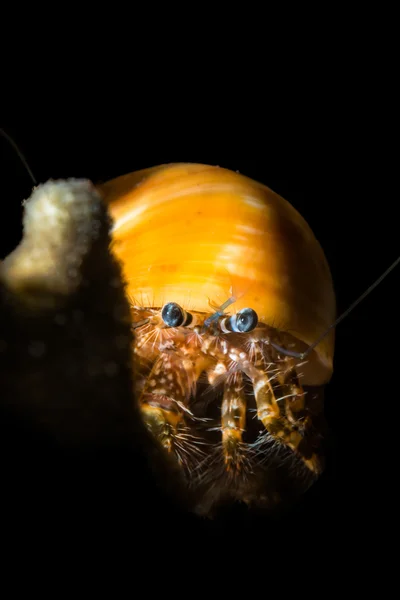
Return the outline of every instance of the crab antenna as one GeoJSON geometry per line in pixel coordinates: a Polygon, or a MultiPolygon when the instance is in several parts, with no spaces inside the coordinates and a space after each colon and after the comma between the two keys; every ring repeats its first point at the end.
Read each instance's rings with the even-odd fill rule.
{"type": "Polygon", "coordinates": [[[335,327],[365,298],[380,284],[383,280],[400,262],[400,257],[398,257],[384,273],[360,296],[357,300],[353,302],[345,312],[340,315],[336,321],[312,344],[308,348],[305,352],[299,353],[287,350],[270,341],[270,345],[283,354],[304,360],[311,352],[328,334],[335,327]]]}
{"type": "Polygon", "coordinates": [[[20,159],[28,173],[35,187],[37,184],[37,182],[25,158],[23,154],[14,141],[4,130],[0,128],[0,133],[10,144],[13,147],[20,159]]]}

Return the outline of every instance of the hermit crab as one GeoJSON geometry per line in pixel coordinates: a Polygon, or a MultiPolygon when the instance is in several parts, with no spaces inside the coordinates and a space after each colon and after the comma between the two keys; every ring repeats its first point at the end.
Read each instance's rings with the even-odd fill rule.
{"type": "Polygon", "coordinates": [[[324,252],[307,223],[291,204],[264,185],[238,173],[214,166],[181,163],[167,164],[118,177],[96,187],[108,205],[112,220],[112,250],[122,266],[131,308],[135,394],[143,421],[169,460],[177,465],[199,513],[207,514],[225,500],[272,507],[280,503],[285,494],[302,491],[323,471],[323,392],[333,373],[334,329],[302,360],[298,357],[329,328],[336,318],[335,295],[331,274],[324,252]]]}

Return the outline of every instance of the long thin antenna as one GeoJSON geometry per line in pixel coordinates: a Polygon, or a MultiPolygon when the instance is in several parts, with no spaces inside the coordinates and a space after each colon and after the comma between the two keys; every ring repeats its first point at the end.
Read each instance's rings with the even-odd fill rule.
{"type": "Polygon", "coordinates": [[[16,152],[23,164],[27,171],[35,186],[37,185],[37,182],[27,162],[27,161],[19,148],[12,138],[2,129],[0,127],[0,134],[9,142],[16,152]]]}
{"type": "Polygon", "coordinates": [[[308,356],[311,352],[329,333],[333,329],[367,296],[379,285],[382,281],[400,262],[400,257],[398,257],[386,271],[353,303],[350,306],[312,345],[311,344],[305,352],[299,353],[287,350],[272,342],[269,343],[280,352],[286,355],[301,359],[302,360],[308,356]]]}

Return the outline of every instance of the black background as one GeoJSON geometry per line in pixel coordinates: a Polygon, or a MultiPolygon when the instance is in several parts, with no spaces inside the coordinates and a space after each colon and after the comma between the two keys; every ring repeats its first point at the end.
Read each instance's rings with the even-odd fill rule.
{"type": "MultiPolygon", "coordinates": [[[[386,129],[378,119],[366,127],[364,119],[352,116],[301,114],[290,123],[284,118],[238,125],[233,118],[222,131],[217,125],[205,130],[198,113],[180,119],[170,118],[166,110],[156,122],[149,117],[133,119],[127,111],[122,117],[115,108],[110,113],[72,117],[56,110],[45,117],[24,111],[19,119],[1,124],[22,150],[39,183],[51,178],[84,177],[97,181],[165,162],[183,161],[209,163],[236,170],[263,182],[290,201],[308,221],[326,252],[335,284],[339,313],[347,308],[399,255],[397,211],[398,190],[392,150],[386,139],[386,129]]],[[[25,496],[14,512],[10,507],[5,519],[16,531],[31,495],[47,497],[46,508],[34,525],[63,539],[68,525],[83,545],[98,540],[123,538],[125,544],[139,543],[140,551],[163,564],[173,554],[205,546],[214,557],[230,548],[234,555],[255,551],[255,543],[274,554],[283,551],[297,562],[311,560],[307,548],[312,548],[314,558],[324,556],[340,543],[340,564],[354,552],[359,556],[370,551],[372,538],[380,540],[391,532],[396,513],[392,474],[398,463],[398,344],[399,266],[337,329],[335,372],[326,394],[326,412],[334,440],[334,450],[325,473],[292,513],[279,523],[271,523],[267,517],[228,513],[212,524],[176,512],[150,483],[144,467],[132,463],[131,471],[124,472],[133,491],[130,504],[122,502],[121,514],[110,490],[90,515],[90,508],[70,515],[68,505],[56,496],[50,503],[51,481],[38,491],[33,480],[23,488],[25,496]]],[[[30,195],[31,181],[17,156],[4,139],[0,138],[1,203],[0,241],[2,258],[15,247],[21,237],[22,200],[30,195]]],[[[36,518],[34,512],[26,509],[23,527],[28,528],[36,518]]],[[[2,460],[12,464],[13,456],[2,456],[2,460]]],[[[9,493],[7,482],[3,482],[3,495],[9,493]]]]}

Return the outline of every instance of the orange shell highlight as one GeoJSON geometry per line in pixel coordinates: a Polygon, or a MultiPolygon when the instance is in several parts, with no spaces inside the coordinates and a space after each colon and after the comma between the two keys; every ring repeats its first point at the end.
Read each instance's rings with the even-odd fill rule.
{"type": "MultiPolygon", "coordinates": [[[[260,322],[289,333],[297,339],[295,349],[301,351],[316,340],[334,321],[336,316],[336,303],[331,273],[324,253],[308,224],[290,203],[264,185],[236,172],[209,165],[179,163],[162,165],[121,176],[97,187],[109,205],[113,221],[113,245],[115,253],[122,262],[129,295],[145,306],[161,307],[166,302],[176,302],[188,310],[214,312],[209,303],[220,305],[234,293],[238,300],[227,310],[235,312],[245,307],[251,307],[257,312],[260,322]]],[[[333,370],[334,330],[313,351],[302,382],[312,385],[322,385],[330,379],[333,370]]]]}

